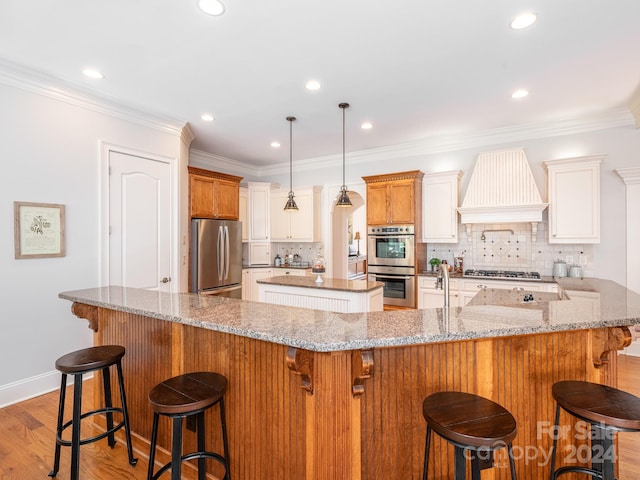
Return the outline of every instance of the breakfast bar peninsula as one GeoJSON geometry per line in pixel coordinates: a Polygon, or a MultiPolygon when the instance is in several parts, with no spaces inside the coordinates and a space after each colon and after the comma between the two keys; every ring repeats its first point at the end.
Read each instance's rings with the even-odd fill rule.
{"type": "MultiPolygon", "coordinates": [[[[554,408],[550,385],[559,380],[576,379],[616,385],[616,351],[630,342],[629,325],[640,323],[640,296],[611,281],[592,279],[560,279],[559,295],[488,289],[479,293],[467,307],[457,308],[355,313],[338,313],[193,294],[170,294],[114,286],[60,293],[61,298],[71,301],[74,315],[89,320],[96,344],[121,344],[127,348],[123,363],[132,428],[140,451],[147,452],[153,417],[147,398],[149,390],[162,380],[185,372],[211,370],[227,376],[229,383],[226,402],[230,445],[231,476],[235,480],[281,479],[298,480],[421,479],[426,425],[422,416],[422,400],[430,393],[446,389],[475,393],[494,400],[512,412],[517,421],[517,435],[513,443],[519,479],[538,480],[549,476],[554,408]]],[[[434,438],[431,453],[441,460],[430,462],[430,479],[453,479],[452,448],[434,438]]],[[[508,479],[507,460],[496,457],[494,466],[483,478],[508,479]]],[[[569,452],[586,441],[575,434],[560,437],[559,452],[569,452]]],[[[207,447],[222,448],[217,428],[208,428],[207,447]]],[[[194,435],[188,432],[185,441],[189,449],[194,435]]],[[[167,449],[168,435],[158,440],[167,449]]],[[[560,465],[572,458],[558,456],[560,465]]],[[[216,423],[216,416],[208,416],[206,421],[216,423]]]]}

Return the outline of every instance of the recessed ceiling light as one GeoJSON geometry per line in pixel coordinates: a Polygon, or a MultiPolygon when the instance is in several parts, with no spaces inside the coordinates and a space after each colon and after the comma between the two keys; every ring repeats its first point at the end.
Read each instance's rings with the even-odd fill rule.
{"type": "Polygon", "coordinates": [[[91,68],[86,68],[82,71],[84,75],[90,78],[96,79],[100,79],[104,78],[104,75],[99,71],[95,69],[91,68]]]}
{"type": "Polygon", "coordinates": [[[216,0],[198,0],[198,7],[205,13],[209,15],[216,16],[222,15],[224,13],[225,9],[224,5],[220,1],[216,0]]]}
{"type": "Polygon", "coordinates": [[[315,80],[310,80],[312,81],[308,81],[305,86],[308,90],[319,90],[321,87],[321,83],[315,80]]]}
{"type": "Polygon", "coordinates": [[[204,121],[210,122],[214,121],[214,116],[208,113],[205,113],[201,115],[201,119],[204,121]]]}
{"type": "Polygon", "coordinates": [[[275,141],[274,140],[271,144],[271,147],[274,148],[278,148],[282,145],[279,142],[275,141]]]}
{"type": "Polygon", "coordinates": [[[526,12],[519,15],[512,21],[510,25],[512,29],[516,30],[523,29],[531,25],[536,21],[537,17],[534,13],[530,12],[526,12]]]}
{"type": "Polygon", "coordinates": [[[526,97],[530,93],[526,90],[524,89],[520,89],[515,91],[512,93],[512,98],[514,99],[518,99],[526,97]]]}
{"type": "Polygon", "coordinates": [[[368,122],[366,122],[361,125],[361,128],[365,130],[372,129],[373,127],[372,123],[368,122]]]}

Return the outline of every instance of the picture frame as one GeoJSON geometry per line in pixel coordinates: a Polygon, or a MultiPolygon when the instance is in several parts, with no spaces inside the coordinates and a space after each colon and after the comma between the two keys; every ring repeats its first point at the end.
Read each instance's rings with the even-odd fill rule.
{"type": "Polygon", "coordinates": [[[15,259],[44,258],[63,257],[66,255],[65,248],[65,205],[59,204],[20,202],[15,201],[14,206],[14,235],[15,259]]]}

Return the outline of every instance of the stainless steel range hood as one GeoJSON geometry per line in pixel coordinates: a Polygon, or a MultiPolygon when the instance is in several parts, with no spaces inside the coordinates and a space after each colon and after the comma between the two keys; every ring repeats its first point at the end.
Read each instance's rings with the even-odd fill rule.
{"type": "Polygon", "coordinates": [[[537,223],[542,221],[542,213],[548,205],[542,201],[523,148],[514,149],[483,153],[479,155],[470,180],[468,188],[461,206],[458,210],[461,215],[461,222],[467,225],[468,235],[471,230],[471,224],[531,223],[534,242],[537,231],[537,223]]]}

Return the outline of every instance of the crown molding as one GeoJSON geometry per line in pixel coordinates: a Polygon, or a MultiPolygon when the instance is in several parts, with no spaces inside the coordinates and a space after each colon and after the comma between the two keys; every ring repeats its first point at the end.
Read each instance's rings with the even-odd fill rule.
{"type": "MultiPolygon", "coordinates": [[[[432,137],[413,142],[347,153],[348,165],[355,165],[393,159],[417,157],[494,145],[506,144],[528,140],[575,134],[626,126],[640,127],[640,87],[629,101],[629,107],[610,110],[596,115],[566,118],[551,122],[522,124],[514,126],[443,137],[432,137]]],[[[21,89],[80,107],[180,137],[188,146],[195,137],[187,122],[155,114],[121,104],[113,99],[97,95],[80,85],[57,79],[46,74],[0,59],[0,83],[21,89]]],[[[197,150],[190,149],[190,164],[204,168],[229,170],[256,178],[281,174],[288,172],[288,162],[258,166],[197,150]]],[[[298,171],[310,171],[339,167],[342,162],[342,153],[332,155],[298,160],[293,163],[298,171]]]]}
{"type": "Polygon", "coordinates": [[[168,117],[162,116],[127,106],[107,97],[98,95],[82,86],[66,81],[60,80],[38,71],[28,69],[19,65],[0,59],[0,83],[27,91],[82,108],[113,117],[176,136],[180,138],[186,122],[168,117]]]}
{"type": "MultiPolygon", "coordinates": [[[[346,158],[348,166],[403,158],[418,157],[495,145],[514,143],[529,140],[590,132],[634,125],[633,116],[627,108],[618,108],[596,115],[561,119],[553,122],[524,124],[502,128],[444,137],[432,137],[409,143],[393,145],[347,153],[346,158]]],[[[202,164],[203,168],[230,168],[237,172],[258,177],[279,175],[288,172],[289,162],[283,162],[260,167],[191,149],[191,158],[202,164]]],[[[342,165],[342,152],[333,155],[293,161],[296,171],[309,171],[336,168],[342,165]]]]}
{"type": "Polygon", "coordinates": [[[640,184],[640,167],[630,167],[628,168],[620,168],[613,171],[619,176],[620,176],[623,181],[626,185],[640,184]]]}

